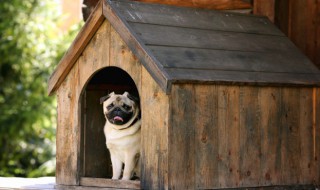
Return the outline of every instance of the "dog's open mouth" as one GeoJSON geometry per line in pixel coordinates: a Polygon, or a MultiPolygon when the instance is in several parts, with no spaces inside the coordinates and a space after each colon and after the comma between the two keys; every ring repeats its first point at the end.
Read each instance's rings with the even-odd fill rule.
{"type": "Polygon", "coordinates": [[[120,116],[116,116],[113,118],[114,122],[121,122],[122,123],[124,121],[123,118],[120,117],[120,116]]]}

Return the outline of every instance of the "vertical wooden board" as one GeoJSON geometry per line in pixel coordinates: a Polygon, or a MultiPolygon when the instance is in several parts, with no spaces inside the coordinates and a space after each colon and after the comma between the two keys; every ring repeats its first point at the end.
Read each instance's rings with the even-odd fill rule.
{"type": "Polygon", "coordinates": [[[320,16],[319,18],[320,10],[320,4],[318,0],[316,13],[318,14],[317,19],[318,19],[316,23],[316,38],[315,36],[316,42],[316,46],[315,53],[316,51],[315,58],[314,62],[319,69],[320,69],[320,53],[316,53],[319,52],[320,52],[320,16]]]}
{"type": "Polygon", "coordinates": [[[282,158],[281,168],[282,184],[299,184],[299,178],[301,170],[300,169],[300,126],[300,93],[299,88],[283,88],[282,91],[281,109],[282,107],[281,122],[282,123],[281,128],[282,153],[281,160],[282,158]]]}
{"type": "Polygon", "coordinates": [[[291,13],[289,19],[291,23],[289,27],[291,27],[290,30],[289,37],[310,59],[314,61],[314,56],[320,52],[315,52],[316,48],[316,31],[317,15],[316,10],[317,12],[317,6],[318,2],[314,1],[307,0],[297,0],[293,1],[290,1],[290,11],[291,13]]]}
{"type": "Polygon", "coordinates": [[[240,179],[240,184],[242,187],[255,186],[259,186],[260,184],[261,146],[260,134],[261,114],[261,109],[259,103],[259,87],[249,87],[241,86],[240,89],[240,170],[241,174],[240,179]]]}
{"type": "Polygon", "coordinates": [[[219,174],[219,187],[224,188],[238,187],[240,180],[240,171],[239,158],[240,154],[239,150],[240,146],[239,105],[239,86],[217,86],[218,94],[218,139],[219,145],[218,152],[219,154],[217,159],[219,160],[218,170],[219,174]]]}
{"type": "Polygon", "coordinates": [[[194,142],[195,144],[195,131],[196,125],[195,119],[202,119],[195,116],[195,112],[196,106],[194,92],[194,85],[173,85],[171,93],[171,100],[170,104],[171,108],[169,115],[170,116],[169,141],[169,189],[195,189],[195,156],[196,152],[194,142]]]}
{"type": "Polygon", "coordinates": [[[195,117],[196,115],[195,132],[195,151],[196,149],[195,158],[195,171],[196,189],[207,189],[219,187],[218,164],[218,110],[218,93],[216,85],[196,85],[195,88],[195,94],[194,92],[196,106],[194,112],[195,117]]]}
{"type": "Polygon", "coordinates": [[[314,151],[313,144],[314,140],[313,131],[313,89],[311,88],[301,88],[300,91],[300,151],[301,149],[300,156],[300,166],[301,170],[300,174],[300,178],[299,182],[303,184],[312,184],[315,173],[314,172],[314,151]]]}
{"type": "Polygon", "coordinates": [[[281,180],[281,138],[280,134],[281,126],[281,107],[279,106],[281,103],[281,88],[265,87],[260,89],[259,97],[260,96],[259,102],[261,109],[261,125],[260,129],[261,139],[261,174],[260,172],[261,183],[259,184],[266,186],[271,185],[275,185],[280,184],[281,180]]]}
{"type": "Polygon", "coordinates": [[[86,85],[89,80],[93,75],[96,71],[100,70],[101,68],[109,66],[109,58],[110,36],[110,23],[106,20],[100,27],[96,34],[93,37],[90,42],[85,49],[83,53],[79,58],[80,63],[79,64],[80,80],[80,84],[82,88],[86,85]]]}
{"type": "Polygon", "coordinates": [[[111,27],[110,38],[110,66],[113,66],[118,67],[126,71],[131,77],[134,81],[136,85],[139,90],[141,89],[141,64],[119,35],[114,29],[115,28],[111,27]]]}
{"type": "Polygon", "coordinates": [[[169,101],[168,97],[161,89],[152,78],[148,72],[143,68],[141,74],[141,80],[143,87],[140,92],[141,100],[142,113],[141,144],[141,162],[142,166],[141,167],[141,189],[168,189],[168,129],[169,125],[168,121],[169,107],[169,101]]]}
{"type": "Polygon", "coordinates": [[[314,94],[313,98],[314,104],[314,113],[315,113],[313,117],[314,117],[313,122],[314,120],[314,139],[315,137],[314,143],[314,147],[315,153],[314,157],[315,165],[315,184],[319,185],[320,183],[320,88],[314,88],[314,94]]]}
{"type": "Polygon", "coordinates": [[[274,22],[275,16],[275,0],[254,0],[253,5],[253,14],[258,15],[266,16],[268,17],[270,21],[274,22]]]}
{"type": "Polygon", "coordinates": [[[56,183],[66,185],[76,185],[79,183],[78,179],[79,163],[80,147],[78,143],[80,136],[78,126],[78,97],[79,97],[77,89],[78,89],[78,61],[74,66],[69,74],[58,90],[58,122],[56,140],[57,147],[56,160],[56,183]]]}
{"type": "Polygon", "coordinates": [[[279,0],[275,1],[275,23],[279,28],[282,32],[288,36],[289,32],[289,13],[290,15],[289,6],[289,1],[291,0],[279,0]]]}
{"type": "Polygon", "coordinates": [[[84,125],[84,151],[82,156],[84,156],[84,163],[83,177],[109,178],[113,177],[112,176],[112,170],[110,157],[106,146],[106,142],[103,130],[105,122],[105,120],[102,109],[102,106],[99,101],[101,97],[105,95],[105,91],[86,91],[86,96],[85,107],[83,111],[82,115],[85,119],[84,125]]]}

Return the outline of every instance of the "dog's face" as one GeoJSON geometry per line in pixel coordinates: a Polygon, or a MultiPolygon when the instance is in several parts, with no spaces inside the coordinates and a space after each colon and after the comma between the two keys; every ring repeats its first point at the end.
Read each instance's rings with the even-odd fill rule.
{"type": "Polygon", "coordinates": [[[103,103],[103,108],[104,114],[106,118],[110,123],[118,126],[122,126],[128,123],[132,118],[137,117],[139,110],[138,100],[127,92],[121,95],[122,94],[116,94],[113,92],[107,96],[105,96],[100,99],[100,103],[103,103]]]}

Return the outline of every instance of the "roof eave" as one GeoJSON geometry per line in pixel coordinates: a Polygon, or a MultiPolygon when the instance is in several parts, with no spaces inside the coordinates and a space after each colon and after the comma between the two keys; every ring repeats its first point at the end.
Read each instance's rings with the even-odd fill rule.
{"type": "Polygon", "coordinates": [[[85,24],[80,31],[68,50],[60,61],[54,72],[53,72],[48,81],[48,94],[52,96],[65,79],[72,68],[76,61],[82,53],[85,48],[92,38],[103,22],[105,18],[103,14],[102,9],[103,0],[100,0],[92,13],[89,17],[85,24]]]}
{"type": "Polygon", "coordinates": [[[142,43],[140,39],[134,31],[113,5],[111,1],[107,0],[104,0],[103,9],[103,13],[106,18],[111,24],[112,26],[126,43],[135,56],[139,59],[141,63],[144,67],[150,74],[157,83],[166,94],[169,94],[171,90],[171,81],[169,76],[158,61],[149,50],[149,49],[145,47],[144,43],[142,43]]]}

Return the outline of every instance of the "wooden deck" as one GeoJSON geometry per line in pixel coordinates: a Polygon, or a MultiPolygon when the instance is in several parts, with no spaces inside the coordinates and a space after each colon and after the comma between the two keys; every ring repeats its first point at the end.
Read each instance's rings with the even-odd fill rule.
{"type": "Polygon", "coordinates": [[[0,189],[19,189],[34,190],[38,189],[45,190],[49,190],[54,189],[55,183],[55,177],[51,177],[31,178],[26,178],[6,177],[0,177],[0,189]]]}

